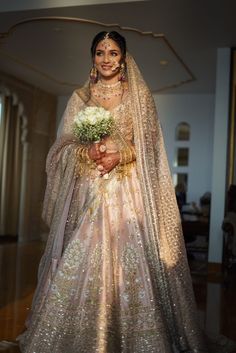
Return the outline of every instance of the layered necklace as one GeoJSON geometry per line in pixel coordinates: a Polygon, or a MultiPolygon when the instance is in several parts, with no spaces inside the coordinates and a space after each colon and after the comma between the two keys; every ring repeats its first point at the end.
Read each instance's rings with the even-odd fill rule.
{"type": "Polygon", "coordinates": [[[122,96],[123,92],[123,89],[121,81],[119,81],[113,84],[104,84],[100,79],[96,84],[95,83],[91,89],[93,94],[96,98],[98,98],[104,100],[109,100],[113,98],[113,97],[117,97],[122,96]]]}

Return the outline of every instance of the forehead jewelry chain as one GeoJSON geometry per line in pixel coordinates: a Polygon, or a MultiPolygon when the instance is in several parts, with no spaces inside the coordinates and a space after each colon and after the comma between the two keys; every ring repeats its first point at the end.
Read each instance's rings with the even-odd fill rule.
{"type": "Polygon", "coordinates": [[[109,32],[107,33],[106,34],[103,39],[101,43],[102,47],[105,47],[103,48],[107,49],[111,46],[109,40],[110,39],[109,36],[109,32]]]}

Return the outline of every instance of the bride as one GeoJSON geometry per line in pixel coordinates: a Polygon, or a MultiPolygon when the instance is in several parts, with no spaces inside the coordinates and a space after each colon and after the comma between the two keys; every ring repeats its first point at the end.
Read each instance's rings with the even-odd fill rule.
{"type": "Polygon", "coordinates": [[[28,353],[193,353],[207,352],[198,326],[190,276],[181,231],[181,224],[165,152],[162,135],[152,96],[143,79],[132,57],[126,53],[126,43],[124,37],[114,31],[98,33],[93,40],[91,50],[93,65],[89,80],[82,88],[75,91],[69,101],[63,119],[63,126],[59,137],[51,148],[47,160],[47,186],[44,203],[43,218],[50,228],[50,232],[45,252],[40,263],[38,285],[33,301],[31,313],[26,322],[27,329],[20,338],[21,352],[28,353]],[[80,144],[73,132],[74,116],[89,106],[98,106],[110,111],[115,122],[114,132],[99,142],[88,145],[80,144]]]}

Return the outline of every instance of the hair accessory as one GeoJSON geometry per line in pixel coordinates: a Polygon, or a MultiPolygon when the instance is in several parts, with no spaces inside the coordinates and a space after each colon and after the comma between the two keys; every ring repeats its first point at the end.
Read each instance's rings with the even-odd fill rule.
{"type": "Polygon", "coordinates": [[[91,83],[97,83],[98,79],[98,72],[96,67],[94,65],[90,71],[90,79],[91,83]]]}
{"type": "Polygon", "coordinates": [[[111,34],[108,32],[107,32],[104,37],[101,43],[102,46],[106,49],[110,47],[110,44],[108,40],[110,39],[109,35],[111,34]]]}
{"type": "Polygon", "coordinates": [[[104,40],[110,39],[109,38],[110,33],[108,32],[107,32],[104,37],[104,40]]]}

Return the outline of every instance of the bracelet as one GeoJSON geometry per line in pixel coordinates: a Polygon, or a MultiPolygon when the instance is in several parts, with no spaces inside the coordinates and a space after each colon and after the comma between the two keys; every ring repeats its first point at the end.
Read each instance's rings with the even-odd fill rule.
{"type": "Polygon", "coordinates": [[[84,147],[79,147],[78,149],[77,147],[76,154],[76,155],[79,161],[83,162],[87,162],[90,158],[89,159],[88,148],[84,147]]]}
{"type": "Polygon", "coordinates": [[[120,151],[120,163],[118,164],[122,165],[130,163],[134,160],[136,159],[136,157],[135,148],[132,146],[128,146],[130,147],[125,148],[120,151]]]}

